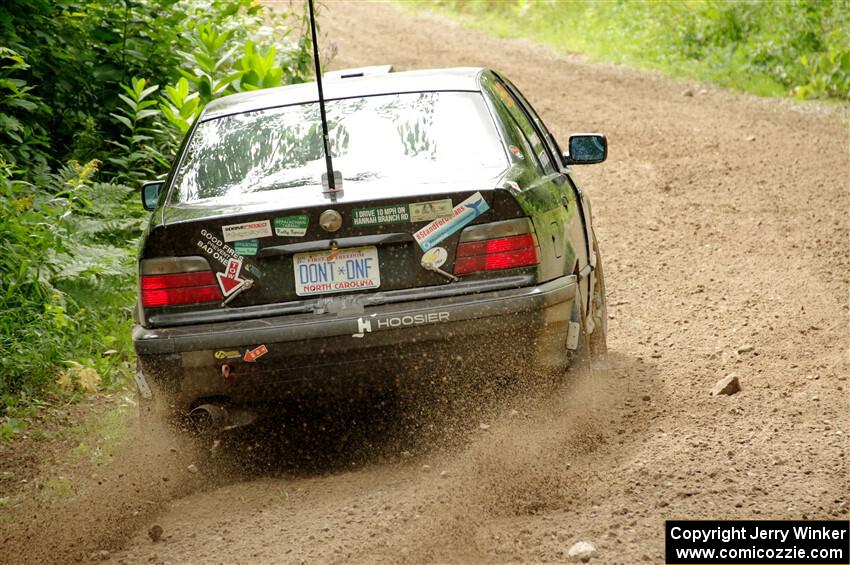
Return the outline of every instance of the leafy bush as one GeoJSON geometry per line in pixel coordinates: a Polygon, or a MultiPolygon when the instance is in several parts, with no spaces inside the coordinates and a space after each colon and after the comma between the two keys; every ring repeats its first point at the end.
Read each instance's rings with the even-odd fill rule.
{"type": "Polygon", "coordinates": [[[571,51],[579,51],[606,59],[665,69],[674,73],[709,80],[761,94],[850,99],[850,13],[844,0],[686,0],[662,0],[651,2],[636,0],[615,0],[604,2],[573,0],[569,2],[516,0],[421,0],[421,5],[441,7],[472,16],[484,27],[508,35],[529,35],[571,51]]]}
{"type": "Polygon", "coordinates": [[[190,93],[188,80],[184,77],[178,80],[177,85],[165,87],[165,93],[161,98],[159,108],[172,127],[173,133],[171,144],[175,146],[178,138],[186,135],[203,108],[200,102],[199,92],[190,93]]]}
{"type": "Polygon", "coordinates": [[[165,171],[181,140],[205,106],[217,97],[238,92],[278,86],[304,81],[306,68],[299,66],[310,45],[304,42],[289,45],[280,55],[272,42],[277,31],[283,29],[282,36],[288,36],[289,32],[279,21],[275,27],[261,26],[255,15],[256,5],[251,4],[252,8],[245,13],[254,29],[254,38],[246,38],[246,30],[251,31],[250,25],[234,27],[199,19],[187,29],[184,38],[187,49],[176,49],[178,77],[173,85],[166,85],[157,102],[148,97],[160,88],[157,84],[148,85],[147,80],[134,78],[129,83],[119,85],[127,94],[118,96],[124,105],[109,115],[127,129],[123,131],[124,141],[110,141],[112,145],[122,150],[120,154],[109,159],[121,180],[153,178],[156,170],[165,171]],[[286,61],[292,61],[297,65],[288,69],[286,61]]]}
{"type": "Polygon", "coordinates": [[[9,48],[0,46],[0,159],[11,165],[28,163],[33,170],[43,171],[47,165],[44,153],[48,146],[47,135],[39,120],[50,113],[49,108],[36,96],[32,93],[33,87],[26,80],[15,76],[24,74],[30,68],[20,54],[9,48]]]}
{"type": "MultiPolygon", "coordinates": [[[[33,0],[5,0],[0,5],[0,68],[0,101],[4,100],[5,90],[14,85],[25,93],[23,104],[37,108],[18,108],[12,115],[0,103],[0,115],[11,115],[37,134],[32,143],[42,159],[54,166],[69,159],[87,161],[95,157],[109,163],[108,156],[125,151],[107,142],[126,137],[125,125],[110,115],[122,113],[121,87],[140,77],[152,85],[174,85],[184,73],[205,102],[219,93],[201,75],[222,58],[228,73],[237,73],[235,57],[250,40],[257,45],[258,53],[278,44],[274,58],[284,71],[283,83],[299,82],[308,76],[309,44],[292,30],[303,24],[300,14],[275,12],[252,0],[33,0]],[[24,115],[38,110],[37,120],[24,115]],[[49,131],[51,137],[37,135],[49,131]]],[[[0,117],[0,139],[16,125],[0,117]]],[[[13,156],[5,155],[7,164],[20,161],[13,156]]],[[[213,77],[230,85],[226,75],[213,77]]]]}
{"type": "Polygon", "coordinates": [[[7,0],[0,4],[0,349],[0,416],[22,414],[21,401],[30,406],[45,389],[79,394],[125,382],[131,370],[130,322],[135,294],[135,246],[146,217],[138,202],[137,181],[164,175],[180,142],[206,103],[224,94],[299,82],[311,75],[311,46],[304,33],[304,14],[276,13],[251,0],[7,0]]]}
{"type": "Polygon", "coordinates": [[[108,140],[111,144],[120,150],[119,154],[109,158],[109,162],[115,166],[118,173],[116,178],[123,181],[142,181],[147,178],[154,178],[159,170],[168,167],[168,162],[153,142],[162,134],[162,128],[158,126],[155,120],[161,113],[157,106],[157,100],[151,96],[159,89],[158,85],[147,86],[147,81],[133,78],[129,85],[120,85],[124,92],[117,96],[125,104],[109,115],[126,128],[121,140],[108,140]]]}
{"type": "Polygon", "coordinates": [[[116,327],[125,327],[134,290],[132,253],[128,244],[137,238],[141,230],[141,212],[128,205],[127,197],[131,190],[115,184],[92,182],[99,163],[91,162],[83,166],[73,163],[52,175],[45,186],[12,179],[9,165],[0,166],[0,348],[5,353],[0,358],[0,397],[10,397],[22,392],[31,395],[55,379],[58,367],[84,362],[87,366],[97,367],[102,351],[121,347],[122,360],[128,359],[127,339],[119,336],[103,340],[102,336],[114,335],[116,327]]]}

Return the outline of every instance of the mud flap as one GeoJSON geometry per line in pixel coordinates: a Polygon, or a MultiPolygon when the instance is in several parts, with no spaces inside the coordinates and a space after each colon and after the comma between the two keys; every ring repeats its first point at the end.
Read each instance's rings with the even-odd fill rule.
{"type": "Polygon", "coordinates": [[[581,331],[581,327],[580,323],[574,321],[570,321],[568,326],[567,343],[567,349],[573,351],[577,350],[578,348],[581,331]]]}
{"type": "Polygon", "coordinates": [[[137,386],[139,394],[142,399],[149,400],[153,398],[152,392],[141,370],[137,369],[134,376],[134,380],[137,386]]]}
{"type": "Polygon", "coordinates": [[[571,317],[568,328],[566,348],[570,358],[570,363],[572,367],[588,365],[588,369],[590,360],[589,351],[589,342],[587,330],[587,320],[582,311],[583,300],[579,288],[577,288],[576,300],[574,302],[571,317]]]}

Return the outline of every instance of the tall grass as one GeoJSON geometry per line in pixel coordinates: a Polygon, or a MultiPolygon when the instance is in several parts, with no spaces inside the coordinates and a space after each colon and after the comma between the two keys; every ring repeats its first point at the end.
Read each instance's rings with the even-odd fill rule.
{"type": "Polygon", "coordinates": [[[816,97],[850,99],[850,10],[844,0],[547,0],[417,0],[416,5],[445,11],[468,20],[474,26],[506,37],[528,37],[566,51],[584,53],[598,59],[663,70],[672,74],[705,80],[762,95],[789,95],[805,98],[816,97]]]}

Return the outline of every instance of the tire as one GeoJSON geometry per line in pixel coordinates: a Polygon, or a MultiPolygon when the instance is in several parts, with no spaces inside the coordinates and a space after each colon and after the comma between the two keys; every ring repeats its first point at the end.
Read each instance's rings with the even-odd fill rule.
{"type": "Polygon", "coordinates": [[[582,285],[578,286],[576,299],[573,305],[571,320],[579,324],[580,332],[577,349],[569,352],[569,370],[589,375],[593,373],[593,363],[595,359],[604,356],[607,352],[607,304],[605,294],[605,287],[601,256],[598,250],[598,246],[594,236],[593,247],[596,257],[596,282],[594,286],[594,293],[591,299],[591,314],[594,328],[591,334],[587,334],[587,323],[586,316],[583,310],[582,285]]]}
{"type": "Polygon", "coordinates": [[[605,285],[601,254],[594,234],[593,248],[596,255],[596,282],[592,299],[591,314],[594,327],[594,331],[589,337],[589,348],[592,356],[601,356],[607,353],[607,322],[608,318],[607,309],[607,301],[605,293],[605,285]]]}

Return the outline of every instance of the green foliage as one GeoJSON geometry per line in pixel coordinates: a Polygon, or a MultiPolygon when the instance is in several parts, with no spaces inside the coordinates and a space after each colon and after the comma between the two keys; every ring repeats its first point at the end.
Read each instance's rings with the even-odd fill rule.
{"type": "Polygon", "coordinates": [[[277,65],[275,46],[270,46],[265,55],[257,51],[253,41],[247,41],[244,48],[244,54],[239,63],[240,67],[240,77],[239,88],[244,91],[281,86],[283,78],[283,68],[277,65]]]}
{"type": "Polygon", "coordinates": [[[233,55],[236,51],[236,47],[225,48],[233,36],[233,31],[222,31],[212,24],[200,24],[195,28],[194,33],[190,36],[193,46],[191,51],[179,51],[191,70],[180,69],[180,73],[189,81],[192,86],[199,94],[201,101],[204,105],[216,97],[220,96],[240,78],[242,72],[231,70],[233,55]]]}
{"type": "Polygon", "coordinates": [[[554,1],[506,0],[423,0],[419,4],[443,8],[472,18],[476,25],[509,36],[529,36],[568,51],[579,51],[599,58],[661,69],[680,75],[703,79],[764,95],[792,95],[805,98],[822,97],[850,100],[850,13],[844,0],[661,0],[653,2],[634,0],[617,0],[602,2],[587,0],[554,1]]]}
{"type": "Polygon", "coordinates": [[[48,107],[36,96],[32,93],[33,87],[21,78],[15,78],[19,74],[23,74],[30,68],[21,55],[9,48],[0,46],[0,159],[12,165],[28,163],[31,167],[43,170],[46,166],[44,151],[48,145],[47,134],[39,121],[42,116],[50,113],[48,107]]]}
{"type": "Polygon", "coordinates": [[[135,245],[147,217],[138,202],[138,181],[163,176],[180,143],[208,101],[225,94],[300,82],[312,75],[310,42],[305,38],[305,15],[273,11],[252,0],[6,0],[0,4],[0,352],[0,440],[11,438],[24,427],[28,411],[45,391],[74,396],[127,382],[134,361],[130,335],[132,308],[136,293],[135,245]]]}
{"type": "Polygon", "coordinates": [[[215,79],[225,66],[233,63],[233,48],[229,49],[220,58],[217,53],[225,48],[225,43],[219,43],[220,36],[215,38],[210,34],[203,35],[212,41],[210,46],[205,45],[202,50],[200,56],[186,53],[186,64],[195,69],[194,73],[181,69],[182,76],[174,86],[166,86],[164,95],[160,97],[159,108],[169,125],[175,130],[166,143],[175,149],[179,137],[184,136],[214,93],[220,94],[280,86],[284,84],[284,68],[279,64],[274,45],[269,47],[263,55],[252,40],[246,41],[243,48],[243,55],[235,64],[235,70],[227,73],[222,79],[215,79]]]}
{"type": "Polygon", "coordinates": [[[166,168],[168,163],[156,146],[155,140],[161,129],[157,127],[155,120],[161,113],[154,98],[148,98],[159,89],[158,85],[147,86],[147,81],[133,78],[129,85],[120,85],[124,92],[117,95],[124,104],[109,115],[126,128],[120,141],[110,140],[111,144],[121,150],[119,154],[107,160],[116,166],[118,173],[115,179],[123,181],[141,181],[155,176],[157,167],[166,168]]]}
{"type": "MultiPolygon", "coordinates": [[[[153,101],[145,100],[158,86],[144,87],[147,83],[134,78],[130,85],[120,85],[130,96],[120,98],[123,103],[120,114],[112,113],[112,117],[125,127],[124,141],[110,141],[112,145],[123,150],[120,155],[110,158],[109,162],[116,166],[119,180],[153,178],[157,169],[164,171],[177,149],[180,141],[187,133],[205,106],[212,100],[223,95],[298,82],[306,77],[307,67],[300,65],[310,48],[309,43],[300,42],[292,44],[280,55],[274,44],[281,39],[274,34],[282,29],[282,37],[289,36],[290,29],[278,22],[275,27],[260,26],[259,6],[241,1],[221,4],[222,13],[232,19],[240,13],[245,25],[235,26],[198,17],[182,37],[186,45],[186,49],[176,49],[177,62],[175,69],[179,77],[173,85],[166,85],[155,108],[153,101]],[[287,68],[287,61],[293,62],[294,68],[287,68]],[[271,43],[264,49],[261,45],[271,43]]],[[[267,12],[273,23],[277,19],[267,12]]]]}
{"type": "MultiPolygon", "coordinates": [[[[0,58],[0,139],[6,163],[26,163],[25,175],[36,173],[31,164],[39,161],[54,167],[72,158],[84,161],[97,157],[112,166],[109,156],[128,152],[108,142],[136,135],[112,115],[125,113],[128,104],[117,96],[139,76],[152,85],[175,85],[182,76],[188,77],[192,90],[200,93],[203,104],[226,91],[238,92],[238,80],[245,70],[237,67],[237,55],[250,40],[262,49],[276,44],[275,63],[282,68],[285,82],[299,82],[309,75],[309,44],[291,34],[302,22],[299,15],[272,10],[252,0],[6,0],[0,4],[0,58]]],[[[176,145],[169,135],[165,134],[152,145],[165,154],[176,145]]],[[[116,165],[123,178],[127,178],[133,164],[116,165]]]]}
{"type": "Polygon", "coordinates": [[[182,136],[188,132],[195,120],[199,116],[202,109],[199,93],[193,91],[190,95],[188,79],[181,77],[175,86],[165,86],[165,94],[160,100],[159,108],[172,127],[182,136]]]}
{"type": "Polygon", "coordinates": [[[99,163],[91,162],[85,165],[73,163],[52,175],[43,187],[12,179],[10,166],[0,166],[0,348],[4,353],[0,360],[0,412],[22,394],[30,396],[52,383],[60,367],[75,363],[95,368],[106,386],[112,385],[111,377],[130,370],[128,366],[116,371],[111,363],[127,363],[131,353],[129,341],[129,309],[134,293],[134,262],[130,245],[140,234],[142,213],[128,202],[129,188],[93,181],[99,163]],[[102,352],[117,349],[117,357],[102,362],[102,352]]]}

